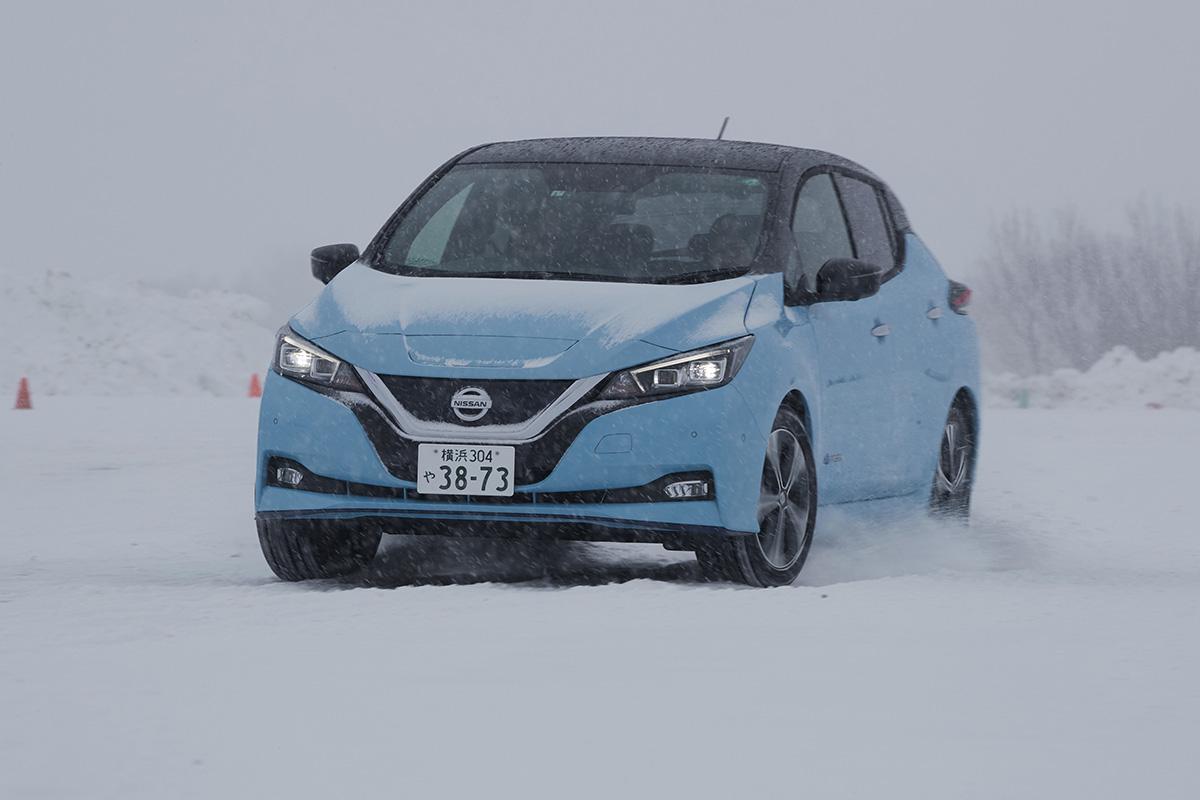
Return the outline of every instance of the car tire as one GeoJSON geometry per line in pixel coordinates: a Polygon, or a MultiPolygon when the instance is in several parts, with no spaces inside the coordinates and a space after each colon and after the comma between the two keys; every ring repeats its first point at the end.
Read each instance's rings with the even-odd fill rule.
{"type": "Polygon", "coordinates": [[[259,540],[263,554],[272,571],[285,582],[338,577],[360,570],[372,561],[381,539],[381,531],[344,523],[307,520],[261,520],[257,521],[259,540]]]}
{"type": "Polygon", "coordinates": [[[966,524],[969,520],[976,451],[976,439],[974,425],[968,409],[959,401],[950,409],[940,440],[930,499],[930,512],[934,517],[966,524]]]}
{"type": "Polygon", "coordinates": [[[817,502],[816,470],[809,435],[801,417],[791,408],[784,407],[777,413],[768,441],[758,502],[759,533],[753,535],[730,537],[725,540],[706,543],[696,549],[696,554],[702,574],[709,581],[732,581],[760,587],[787,586],[798,577],[810,549],[816,520],[817,502]]]}

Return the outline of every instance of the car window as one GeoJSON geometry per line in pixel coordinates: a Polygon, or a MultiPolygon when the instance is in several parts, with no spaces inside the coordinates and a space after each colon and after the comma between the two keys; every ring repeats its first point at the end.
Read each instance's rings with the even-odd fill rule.
{"type": "Polygon", "coordinates": [[[797,248],[798,268],[789,270],[788,281],[792,287],[798,286],[807,291],[815,291],[817,273],[827,260],[834,258],[853,258],[854,254],[839,200],[830,174],[823,173],[808,178],[798,193],[792,223],[792,229],[797,248]]]}
{"type": "Polygon", "coordinates": [[[889,225],[884,214],[878,193],[874,187],[862,181],[839,174],[836,179],[849,224],[856,251],[856,258],[878,266],[885,272],[890,271],[894,266],[893,242],[889,225]]]}
{"type": "Polygon", "coordinates": [[[416,266],[434,265],[441,262],[448,242],[463,206],[474,185],[473,183],[463,188],[433,213],[429,220],[414,237],[408,253],[408,262],[416,266]]]}

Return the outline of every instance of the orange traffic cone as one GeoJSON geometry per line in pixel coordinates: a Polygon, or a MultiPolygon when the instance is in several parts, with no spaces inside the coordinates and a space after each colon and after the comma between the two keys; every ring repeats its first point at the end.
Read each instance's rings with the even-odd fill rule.
{"type": "Polygon", "coordinates": [[[31,410],[32,408],[30,392],[27,378],[23,376],[20,380],[16,400],[14,407],[15,410],[31,410]]]}
{"type": "Polygon", "coordinates": [[[260,379],[257,373],[253,373],[251,377],[248,393],[248,397],[253,398],[258,398],[262,396],[262,388],[260,379]]]}

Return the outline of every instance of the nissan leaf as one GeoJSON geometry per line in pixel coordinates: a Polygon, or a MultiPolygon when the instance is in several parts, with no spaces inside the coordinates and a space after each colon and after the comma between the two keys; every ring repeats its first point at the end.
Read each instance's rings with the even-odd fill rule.
{"type": "Polygon", "coordinates": [[[822,508],[896,498],[953,520],[967,519],[979,436],[978,350],[966,286],[949,279],[912,227],[896,195],[878,176],[848,159],[812,149],[720,140],[578,138],[492,143],[469,149],[439,168],[406,199],[364,250],[345,243],[314,249],[311,268],[324,290],[280,330],[261,402],[255,499],[259,539],[269,567],[283,580],[326,578],[352,573],[370,563],[384,534],[538,537],[652,543],[694,552],[704,577],[770,587],[792,583],[805,562],[822,508]]]}

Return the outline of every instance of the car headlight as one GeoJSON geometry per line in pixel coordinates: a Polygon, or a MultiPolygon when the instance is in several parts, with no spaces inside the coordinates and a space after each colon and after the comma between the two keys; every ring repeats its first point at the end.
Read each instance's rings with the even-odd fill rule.
{"type": "Polygon", "coordinates": [[[738,339],[665,359],[617,373],[610,379],[599,395],[599,399],[618,399],[686,393],[720,387],[730,382],[741,367],[754,341],[753,334],[738,339]]]}
{"type": "Polygon", "coordinates": [[[305,383],[351,391],[363,391],[363,386],[350,365],[304,339],[285,327],[278,335],[275,351],[274,368],[282,375],[305,383]]]}

